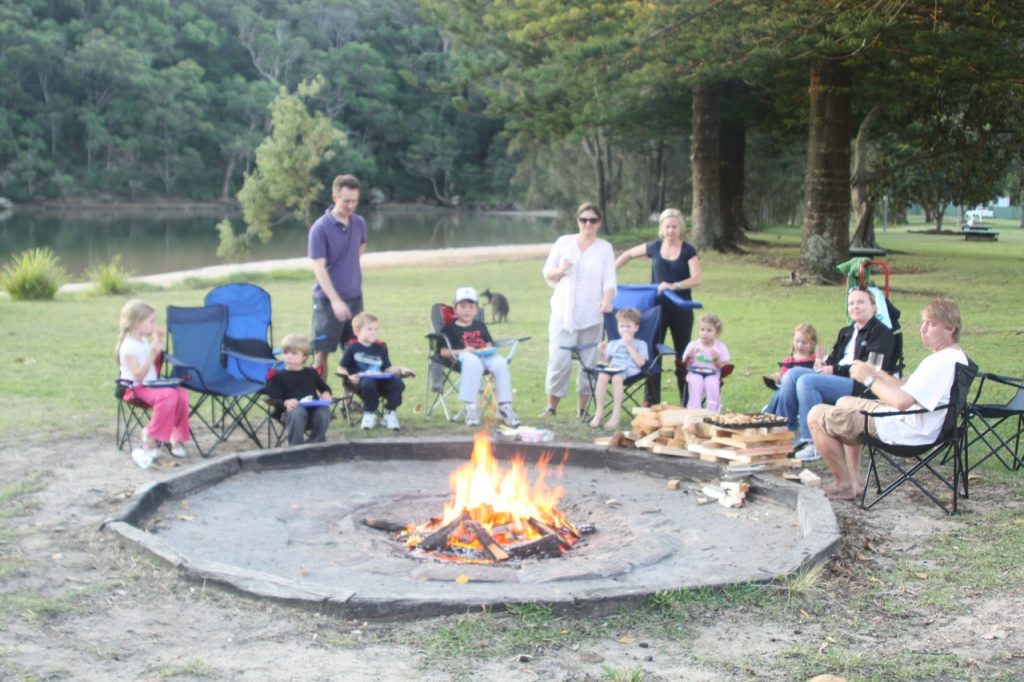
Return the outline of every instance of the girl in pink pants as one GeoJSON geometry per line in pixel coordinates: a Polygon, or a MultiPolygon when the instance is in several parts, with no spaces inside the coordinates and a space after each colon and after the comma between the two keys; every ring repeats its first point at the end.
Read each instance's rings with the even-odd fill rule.
{"type": "Polygon", "coordinates": [[[140,300],[131,300],[122,308],[120,322],[120,335],[116,349],[121,379],[132,384],[125,398],[136,397],[151,406],[152,416],[143,434],[143,447],[132,452],[132,459],[143,468],[147,468],[158,454],[158,441],[170,443],[172,456],[183,458],[187,456],[185,444],[191,436],[188,418],[190,411],[188,393],[183,387],[152,387],[145,384],[157,380],[157,368],[162,354],[166,334],[164,330],[155,326],[155,311],[151,306],[140,300]]]}
{"type": "Polygon", "coordinates": [[[687,367],[686,380],[689,392],[687,407],[693,409],[699,409],[706,397],[706,409],[714,413],[719,413],[721,405],[720,389],[721,383],[721,370],[730,360],[728,348],[718,338],[722,329],[721,320],[716,315],[706,314],[701,317],[699,323],[699,338],[689,343],[684,351],[683,360],[687,367]]]}

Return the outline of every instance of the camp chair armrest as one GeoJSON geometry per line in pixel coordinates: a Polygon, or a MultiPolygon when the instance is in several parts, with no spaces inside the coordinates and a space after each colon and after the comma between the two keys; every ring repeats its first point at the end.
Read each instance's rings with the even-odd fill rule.
{"type": "Polygon", "coordinates": [[[207,385],[202,376],[198,368],[192,365],[187,364],[177,359],[174,355],[165,352],[164,354],[167,365],[171,365],[177,370],[183,370],[182,380],[187,380],[194,376],[198,381],[204,390],[208,390],[207,385]]]}
{"type": "Polygon", "coordinates": [[[982,380],[981,385],[979,385],[979,393],[981,386],[986,381],[991,381],[1018,389],[1024,389],[1024,379],[991,373],[981,373],[980,376],[982,380]]]}
{"type": "Polygon", "coordinates": [[[699,301],[687,300],[683,298],[678,294],[673,291],[666,289],[659,296],[663,298],[677,307],[694,309],[703,307],[699,301]]]}
{"type": "Polygon", "coordinates": [[[918,414],[923,414],[947,408],[949,405],[940,405],[933,410],[923,409],[925,408],[902,411],[875,412],[867,411],[859,411],[866,417],[886,418],[898,416],[918,414]]]}
{"type": "Polygon", "coordinates": [[[675,350],[673,347],[663,343],[654,345],[659,354],[666,356],[675,354],[675,350]]]}
{"type": "Polygon", "coordinates": [[[271,358],[251,355],[225,347],[221,349],[223,354],[237,359],[260,364],[268,366],[268,368],[280,364],[280,361],[275,358],[271,358]]]}
{"type": "Polygon", "coordinates": [[[497,348],[505,347],[529,340],[532,337],[526,336],[524,337],[515,337],[499,339],[493,342],[493,346],[497,348]]]}

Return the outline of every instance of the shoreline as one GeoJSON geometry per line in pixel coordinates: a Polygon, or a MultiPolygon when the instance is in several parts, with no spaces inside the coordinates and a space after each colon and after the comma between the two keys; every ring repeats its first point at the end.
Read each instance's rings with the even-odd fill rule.
{"type": "MultiPolygon", "coordinates": [[[[363,271],[382,270],[397,267],[438,266],[459,266],[501,259],[518,260],[547,257],[552,243],[515,245],[371,252],[362,255],[360,263],[363,271]]],[[[181,283],[190,278],[205,278],[214,279],[241,273],[263,273],[282,270],[313,270],[308,256],[296,258],[222,264],[188,270],[133,277],[134,281],[164,288],[168,288],[181,283]]],[[[80,293],[86,291],[94,285],[87,281],[63,284],[58,293],[80,293]]]]}

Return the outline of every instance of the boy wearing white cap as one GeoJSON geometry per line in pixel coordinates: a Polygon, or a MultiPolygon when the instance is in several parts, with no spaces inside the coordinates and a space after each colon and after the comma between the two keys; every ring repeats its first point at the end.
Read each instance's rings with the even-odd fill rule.
{"type": "Polygon", "coordinates": [[[461,365],[461,377],[459,397],[465,405],[465,423],[473,427],[481,422],[476,402],[485,370],[491,372],[494,378],[498,404],[498,415],[509,427],[517,427],[520,422],[512,406],[512,393],[510,373],[506,359],[494,351],[493,340],[484,322],[478,319],[478,298],[476,290],[471,287],[459,287],[455,296],[455,319],[440,330],[448,340],[451,348],[442,350],[443,356],[457,358],[461,365]]]}

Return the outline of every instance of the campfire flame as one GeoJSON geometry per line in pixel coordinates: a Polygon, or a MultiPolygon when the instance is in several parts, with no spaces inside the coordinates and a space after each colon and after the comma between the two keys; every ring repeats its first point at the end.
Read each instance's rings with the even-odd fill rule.
{"type": "MultiPolygon", "coordinates": [[[[409,548],[419,547],[442,559],[471,562],[501,561],[517,554],[516,549],[524,549],[518,556],[528,556],[535,553],[560,553],[566,551],[580,539],[580,533],[557,506],[565,494],[561,487],[549,487],[546,482],[552,453],[543,453],[536,465],[536,480],[531,484],[528,469],[522,456],[517,453],[507,470],[492,456],[491,445],[486,433],[478,433],[475,438],[471,460],[450,474],[451,498],[444,506],[442,515],[402,533],[409,548]],[[443,534],[444,552],[434,551],[438,534],[443,534]],[[541,540],[545,547],[534,552],[530,545],[541,540]]],[[[556,470],[556,476],[560,479],[565,459],[556,470]]]]}

